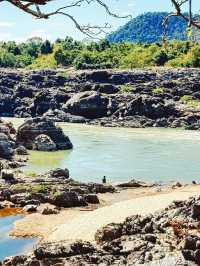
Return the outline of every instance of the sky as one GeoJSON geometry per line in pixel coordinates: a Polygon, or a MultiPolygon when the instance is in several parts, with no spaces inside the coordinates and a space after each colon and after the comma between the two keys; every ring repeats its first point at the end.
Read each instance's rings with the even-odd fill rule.
{"type": "MultiPolygon", "coordinates": [[[[22,42],[32,37],[39,37],[53,41],[58,38],[65,38],[67,35],[79,40],[87,38],[75,28],[73,24],[68,18],[61,16],[56,16],[52,17],[47,20],[34,19],[31,15],[26,14],[5,1],[0,3],[0,41],[14,40],[18,42],[22,42]]],[[[130,14],[134,17],[140,14],[151,11],[173,11],[170,0],[104,0],[112,9],[116,13],[122,15],[126,15],[130,14]]],[[[103,8],[93,4],[87,6],[72,8],[68,11],[83,25],[87,25],[89,23],[95,25],[103,25],[106,21],[113,27],[107,32],[112,31],[125,24],[128,20],[124,19],[114,18],[107,15],[103,8]]],[[[71,0],[55,0],[48,5],[48,11],[54,10],[58,7],[71,3],[71,0]]],[[[200,9],[200,0],[193,0],[193,10],[196,14],[200,9]]]]}

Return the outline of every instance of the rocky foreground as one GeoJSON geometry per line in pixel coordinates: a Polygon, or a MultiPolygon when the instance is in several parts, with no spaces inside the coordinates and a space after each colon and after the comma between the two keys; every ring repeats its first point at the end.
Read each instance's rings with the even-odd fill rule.
{"type": "Polygon", "coordinates": [[[199,106],[200,95],[199,88],[200,70],[196,69],[167,69],[163,70],[145,70],[123,71],[116,72],[109,70],[86,72],[79,72],[67,75],[64,71],[48,70],[29,72],[22,72],[3,70],[0,73],[0,116],[23,117],[31,117],[44,116],[56,121],[97,124],[104,126],[147,127],[183,127],[189,129],[199,129],[199,119],[200,115],[199,106]]]}
{"type": "Polygon", "coordinates": [[[95,236],[95,243],[79,241],[73,242],[66,241],[46,243],[41,243],[35,248],[33,252],[27,255],[7,258],[1,265],[50,265],[128,265],[168,265],[172,266],[179,265],[200,265],[200,238],[199,234],[200,218],[200,198],[191,198],[186,201],[176,201],[166,208],[152,215],[140,216],[142,215],[135,215],[126,218],[124,222],[120,223],[112,223],[98,230],[95,236]]]}

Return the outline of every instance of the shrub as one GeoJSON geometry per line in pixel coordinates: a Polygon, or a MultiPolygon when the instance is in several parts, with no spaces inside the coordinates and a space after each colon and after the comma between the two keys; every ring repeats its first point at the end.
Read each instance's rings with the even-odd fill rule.
{"type": "Polygon", "coordinates": [[[1,51],[0,52],[0,67],[15,67],[16,63],[15,56],[11,53],[5,52],[7,51],[3,50],[1,51]]]}
{"type": "Polygon", "coordinates": [[[48,191],[49,187],[47,185],[43,184],[40,184],[36,185],[32,187],[32,191],[36,193],[46,193],[48,191]]]}
{"type": "Polygon", "coordinates": [[[42,55],[37,58],[29,67],[30,69],[47,68],[55,68],[57,65],[57,63],[54,57],[54,54],[50,54],[48,55],[42,55]]]}
{"type": "Polygon", "coordinates": [[[185,95],[181,97],[180,101],[188,105],[189,106],[193,107],[194,108],[200,108],[200,100],[196,99],[195,99],[190,95],[185,95]]]}
{"type": "Polygon", "coordinates": [[[168,57],[167,53],[163,50],[159,50],[161,51],[156,52],[153,57],[153,62],[158,66],[162,66],[168,61],[168,57]]]}
{"type": "Polygon", "coordinates": [[[180,101],[184,103],[188,103],[188,102],[193,100],[193,97],[190,95],[185,95],[181,97],[180,101]]]}
{"type": "Polygon", "coordinates": [[[164,88],[155,88],[151,90],[153,91],[152,92],[155,94],[163,94],[164,92],[164,88]]]}

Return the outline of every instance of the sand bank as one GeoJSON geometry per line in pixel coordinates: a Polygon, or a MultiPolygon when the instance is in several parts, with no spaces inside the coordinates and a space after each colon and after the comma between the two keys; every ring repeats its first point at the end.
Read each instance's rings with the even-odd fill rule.
{"type": "Polygon", "coordinates": [[[65,210],[61,211],[60,214],[47,216],[37,213],[28,215],[23,219],[16,222],[12,235],[17,236],[41,236],[45,241],[75,240],[80,239],[88,241],[94,241],[95,232],[101,227],[109,223],[116,222],[121,222],[128,216],[136,214],[147,214],[152,213],[166,207],[174,200],[185,200],[192,196],[200,195],[200,185],[195,185],[193,186],[187,186],[173,190],[166,190],[162,192],[157,192],[152,189],[135,189],[123,191],[119,193],[101,195],[101,200],[102,204],[100,208],[93,210],[93,211],[89,208],[80,209],[80,208],[65,210]]]}

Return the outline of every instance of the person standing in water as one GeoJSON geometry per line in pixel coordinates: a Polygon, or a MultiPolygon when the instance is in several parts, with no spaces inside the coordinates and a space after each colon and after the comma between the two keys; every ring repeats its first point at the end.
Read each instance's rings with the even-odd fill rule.
{"type": "Polygon", "coordinates": [[[104,176],[102,180],[102,183],[105,184],[106,184],[106,176],[104,176]]]}

